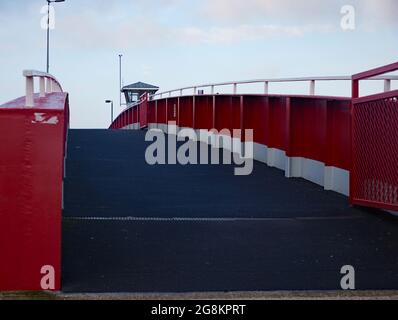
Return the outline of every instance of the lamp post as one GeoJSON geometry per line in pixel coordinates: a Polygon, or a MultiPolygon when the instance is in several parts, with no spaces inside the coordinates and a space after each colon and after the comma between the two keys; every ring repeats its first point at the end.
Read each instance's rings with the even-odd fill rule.
{"type": "Polygon", "coordinates": [[[47,5],[48,9],[47,14],[47,36],[47,65],[46,72],[49,73],[49,69],[50,49],[49,50],[50,42],[50,7],[51,3],[54,3],[65,2],[65,0],[47,0],[47,5]]]}
{"type": "Polygon", "coordinates": [[[122,107],[122,92],[121,94],[122,86],[122,59],[123,55],[121,54],[119,54],[119,81],[120,87],[119,91],[120,101],[120,107],[122,107]]]}
{"type": "Polygon", "coordinates": [[[113,118],[114,120],[113,113],[113,101],[111,100],[106,100],[105,103],[107,104],[111,104],[111,125],[113,122],[113,118]]]}

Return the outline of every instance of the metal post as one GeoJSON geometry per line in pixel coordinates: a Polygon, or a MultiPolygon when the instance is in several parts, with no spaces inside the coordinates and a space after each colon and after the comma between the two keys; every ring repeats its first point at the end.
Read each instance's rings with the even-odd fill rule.
{"type": "Polygon", "coordinates": [[[311,80],[310,85],[310,95],[315,95],[315,80],[311,80]]]}
{"type": "Polygon", "coordinates": [[[49,54],[50,31],[50,2],[51,1],[47,0],[48,8],[47,12],[48,16],[47,23],[47,66],[46,68],[48,74],[49,72],[49,58],[50,52],[49,54]]]}
{"type": "Polygon", "coordinates": [[[34,107],[34,78],[32,77],[26,77],[26,103],[25,101],[26,107],[34,107]]]}
{"type": "Polygon", "coordinates": [[[352,83],[352,98],[354,99],[359,97],[359,80],[353,80],[352,83]]]}
{"type": "Polygon", "coordinates": [[[264,84],[264,93],[267,94],[269,93],[269,83],[267,80],[264,84]]]}
{"type": "Polygon", "coordinates": [[[51,78],[47,78],[46,81],[46,93],[52,93],[52,83],[51,78]]]}
{"type": "Polygon", "coordinates": [[[45,78],[44,77],[40,77],[40,97],[42,98],[46,96],[45,82],[45,78]]]}
{"type": "Polygon", "coordinates": [[[113,121],[114,117],[114,111],[113,100],[111,103],[111,123],[113,123],[114,119],[113,121]]]}
{"type": "Polygon", "coordinates": [[[120,103],[120,107],[122,107],[122,59],[123,55],[121,54],[119,54],[119,91],[120,103]]]}
{"type": "Polygon", "coordinates": [[[46,70],[48,74],[50,71],[50,7],[51,3],[56,3],[65,2],[65,0],[46,0],[47,2],[47,16],[48,14],[47,21],[47,65],[46,70]]]}
{"type": "Polygon", "coordinates": [[[388,79],[384,81],[384,92],[388,92],[391,91],[391,80],[388,80],[388,79]]]}

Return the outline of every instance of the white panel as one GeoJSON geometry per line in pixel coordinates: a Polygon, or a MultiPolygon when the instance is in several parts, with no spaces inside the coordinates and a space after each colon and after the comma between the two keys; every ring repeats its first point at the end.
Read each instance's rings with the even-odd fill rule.
{"type": "Polygon", "coordinates": [[[302,172],[303,164],[303,160],[305,160],[301,157],[286,157],[286,161],[285,176],[289,178],[294,177],[302,177],[303,175],[303,170],[302,172]]]}
{"type": "Polygon", "coordinates": [[[285,171],[286,163],[286,152],[278,149],[273,148],[269,148],[268,151],[268,157],[267,162],[269,166],[278,168],[285,171]]]}
{"type": "Polygon", "coordinates": [[[332,167],[328,166],[330,167],[325,167],[325,189],[335,191],[344,195],[349,196],[349,178],[350,174],[349,171],[339,168],[335,167],[332,167]]]}
{"type": "Polygon", "coordinates": [[[314,160],[303,158],[302,163],[302,177],[305,179],[315,183],[319,185],[324,186],[324,181],[325,167],[324,163],[314,160]]]}
{"type": "Polygon", "coordinates": [[[254,152],[254,159],[261,162],[266,163],[267,163],[268,155],[268,147],[264,145],[256,143],[253,144],[254,152]]]}
{"type": "Polygon", "coordinates": [[[165,124],[158,124],[158,129],[162,130],[164,133],[167,133],[167,125],[165,124]]]}

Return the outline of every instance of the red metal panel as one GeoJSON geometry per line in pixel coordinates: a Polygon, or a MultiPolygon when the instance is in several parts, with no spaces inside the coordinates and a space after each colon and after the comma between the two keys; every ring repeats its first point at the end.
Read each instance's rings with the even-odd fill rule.
{"type": "Polygon", "coordinates": [[[147,127],[148,125],[148,95],[144,95],[141,97],[141,101],[139,107],[140,127],[143,128],[147,127]]]}
{"type": "MultiPolygon", "coordinates": [[[[168,98],[167,101],[167,121],[170,122],[176,122],[177,124],[178,116],[178,98],[168,98]]],[[[192,125],[192,121],[190,125],[191,127],[192,125]]],[[[192,98],[191,99],[192,101],[192,98]]]]}
{"type": "Polygon", "coordinates": [[[269,143],[268,147],[287,151],[288,149],[289,132],[288,109],[287,97],[269,97],[269,125],[268,129],[269,143]]]}
{"type": "Polygon", "coordinates": [[[398,90],[371,96],[359,98],[359,80],[398,70],[398,62],[354,75],[352,83],[353,91],[351,132],[352,136],[352,164],[350,178],[350,203],[390,210],[398,211],[398,172],[397,168],[398,158],[398,90]]]}
{"type": "Polygon", "coordinates": [[[132,114],[133,116],[133,111],[130,107],[130,109],[128,109],[128,125],[131,125],[133,123],[133,119],[132,114]]]}
{"type": "Polygon", "coordinates": [[[138,107],[134,107],[133,110],[133,124],[139,123],[138,122],[138,107]]]}
{"type": "Polygon", "coordinates": [[[232,126],[232,96],[216,96],[215,107],[215,129],[220,130],[218,131],[225,129],[230,129],[232,126]]]}
{"type": "Polygon", "coordinates": [[[397,168],[398,158],[398,90],[390,94],[390,98],[376,99],[372,101],[362,102],[354,102],[352,120],[353,145],[352,146],[351,199],[354,204],[364,205],[398,211],[398,172],[397,168]]]}
{"type": "Polygon", "coordinates": [[[287,155],[293,157],[303,157],[309,159],[325,162],[326,158],[327,109],[327,101],[323,99],[305,99],[291,98],[290,103],[290,136],[289,143],[290,147],[287,155]]]}
{"type": "Polygon", "coordinates": [[[213,128],[213,96],[198,96],[194,99],[196,99],[195,108],[195,129],[205,129],[209,130],[213,128]]]}
{"type": "MultiPolygon", "coordinates": [[[[193,97],[180,97],[179,113],[178,126],[181,127],[186,127],[193,128],[193,97]]],[[[171,101],[169,99],[169,119],[174,119],[170,116],[172,116],[174,109],[177,105],[177,102],[171,101]]]]}
{"type": "Polygon", "coordinates": [[[0,291],[17,290],[42,290],[41,281],[42,277],[41,270],[43,266],[52,266],[55,271],[55,290],[60,290],[61,272],[61,218],[63,169],[65,146],[65,134],[68,124],[68,102],[66,93],[53,93],[44,98],[35,97],[35,109],[24,109],[24,99],[19,99],[0,107],[0,250],[1,254],[0,273],[0,291]]]}
{"type": "Polygon", "coordinates": [[[265,145],[269,144],[268,143],[268,133],[267,129],[268,123],[268,104],[269,98],[265,96],[248,96],[244,97],[243,104],[243,119],[244,129],[253,129],[254,137],[254,142],[265,145]]]}
{"type": "Polygon", "coordinates": [[[166,103],[166,99],[161,99],[157,101],[157,115],[158,119],[157,120],[159,124],[167,124],[167,119],[166,110],[167,112],[166,103]]]}
{"type": "Polygon", "coordinates": [[[148,123],[156,123],[156,102],[154,101],[149,101],[148,104],[148,123]]]}
{"type": "Polygon", "coordinates": [[[328,101],[327,110],[327,154],[325,164],[328,166],[332,166],[350,171],[351,161],[351,110],[350,112],[351,105],[351,101],[332,100],[334,101],[328,101]]]}
{"type": "Polygon", "coordinates": [[[231,124],[229,128],[228,128],[231,132],[232,133],[234,129],[242,129],[243,123],[243,118],[242,111],[243,104],[242,106],[241,102],[243,98],[239,96],[232,96],[231,115],[231,124]]]}

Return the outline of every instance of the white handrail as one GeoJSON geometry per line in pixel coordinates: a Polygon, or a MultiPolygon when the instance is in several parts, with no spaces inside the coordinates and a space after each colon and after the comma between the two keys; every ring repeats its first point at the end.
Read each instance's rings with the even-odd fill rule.
{"type": "Polygon", "coordinates": [[[53,76],[47,73],[34,70],[23,70],[23,75],[26,79],[26,98],[25,107],[34,107],[34,78],[39,78],[40,97],[44,97],[48,94],[55,92],[63,92],[62,88],[58,80],[53,76]]]}
{"type": "MultiPolygon", "coordinates": [[[[215,87],[226,86],[233,86],[233,93],[237,94],[238,85],[243,84],[247,84],[264,83],[264,94],[269,94],[269,83],[294,82],[309,82],[309,95],[315,95],[316,81],[351,81],[353,77],[349,76],[330,76],[328,77],[311,77],[293,78],[261,79],[238,81],[226,82],[198,85],[187,87],[180,88],[159,93],[150,96],[151,101],[156,97],[162,98],[164,96],[170,96],[174,93],[179,92],[179,96],[182,96],[184,91],[189,90],[194,90],[194,96],[198,88],[210,88],[211,94],[214,95],[215,87]]],[[[391,80],[398,80],[398,76],[391,75],[389,76],[378,76],[367,79],[368,80],[383,80],[385,84],[385,90],[389,91],[391,87],[391,80]]]]}

